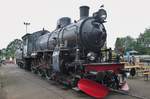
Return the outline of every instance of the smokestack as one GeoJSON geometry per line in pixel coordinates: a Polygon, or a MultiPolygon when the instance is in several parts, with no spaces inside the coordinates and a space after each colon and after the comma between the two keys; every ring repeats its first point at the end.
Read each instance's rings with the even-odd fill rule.
{"type": "Polygon", "coordinates": [[[89,16],[89,7],[87,6],[81,6],[80,9],[80,19],[81,19],[85,18],[89,16]]]}

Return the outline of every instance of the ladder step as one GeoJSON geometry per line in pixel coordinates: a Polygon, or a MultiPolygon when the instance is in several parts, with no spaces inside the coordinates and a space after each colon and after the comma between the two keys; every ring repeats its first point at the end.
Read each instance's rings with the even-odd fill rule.
{"type": "Polygon", "coordinates": [[[72,89],[76,91],[80,91],[81,90],[77,87],[73,87],[72,89]]]}

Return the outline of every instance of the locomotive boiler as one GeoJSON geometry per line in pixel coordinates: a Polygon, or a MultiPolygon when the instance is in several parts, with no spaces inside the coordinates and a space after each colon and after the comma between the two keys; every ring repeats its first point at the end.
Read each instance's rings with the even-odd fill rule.
{"type": "Polygon", "coordinates": [[[81,90],[87,94],[97,98],[102,98],[108,94],[108,88],[121,89],[125,82],[123,78],[124,78],[124,74],[123,70],[124,68],[124,64],[118,63],[111,61],[103,60],[104,57],[106,57],[103,53],[101,49],[103,48],[106,41],[107,34],[104,25],[107,15],[106,11],[102,8],[101,8],[91,16],[89,16],[89,6],[80,6],[80,19],[71,23],[71,19],[67,17],[62,17],[57,21],[57,25],[55,30],[51,32],[44,30],[38,31],[31,34],[27,34],[22,37],[23,41],[23,58],[24,64],[23,68],[30,70],[35,73],[50,80],[54,80],[68,86],[72,88],[77,87],[81,90]],[[92,90],[96,90],[95,92],[92,90]]]}

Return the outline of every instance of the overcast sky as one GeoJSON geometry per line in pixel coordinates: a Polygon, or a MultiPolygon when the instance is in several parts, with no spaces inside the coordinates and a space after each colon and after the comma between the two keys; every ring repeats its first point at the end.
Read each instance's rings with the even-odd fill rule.
{"type": "Polygon", "coordinates": [[[107,38],[108,46],[110,47],[114,47],[114,42],[115,44],[116,37],[123,37],[129,35],[135,38],[139,36],[138,35],[144,31],[144,29],[150,27],[150,0],[0,0],[0,49],[6,47],[9,42],[15,40],[13,39],[18,38],[20,39],[25,33],[25,26],[22,22],[30,22],[31,24],[28,28],[28,32],[33,32],[39,30],[40,30],[44,27],[46,29],[50,31],[54,30],[56,26],[56,22],[60,17],[65,16],[71,17],[72,21],[74,20],[78,20],[79,18],[79,6],[84,5],[88,5],[90,8],[90,16],[94,12],[98,10],[101,4],[104,4],[108,14],[107,23],[105,23],[106,28],[108,37],[107,38]]]}

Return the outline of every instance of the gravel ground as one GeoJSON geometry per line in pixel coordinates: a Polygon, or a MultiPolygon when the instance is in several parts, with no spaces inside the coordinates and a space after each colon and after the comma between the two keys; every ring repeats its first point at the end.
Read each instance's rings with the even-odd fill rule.
{"type": "MultiPolygon", "coordinates": [[[[44,80],[36,75],[29,72],[21,69],[16,66],[17,65],[10,64],[8,65],[4,65],[1,67],[0,68],[0,99],[93,99],[93,98],[81,92],[77,92],[73,90],[69,89],[64,89],[63,86],[56,84],[53,82],[44,80]]],[[[145,97],[145,99],[150,99],[150,80],[148,81],[144,81],[143,78],[134,78],[136,79],[132,79],[128,80],[129,85],[131,89],[130,91],[133,95],[137,95],[145,97]]],[[[129,96],[113,93],[111,93],[104,99],[139,99],[137,98],[129,96]]]]}

